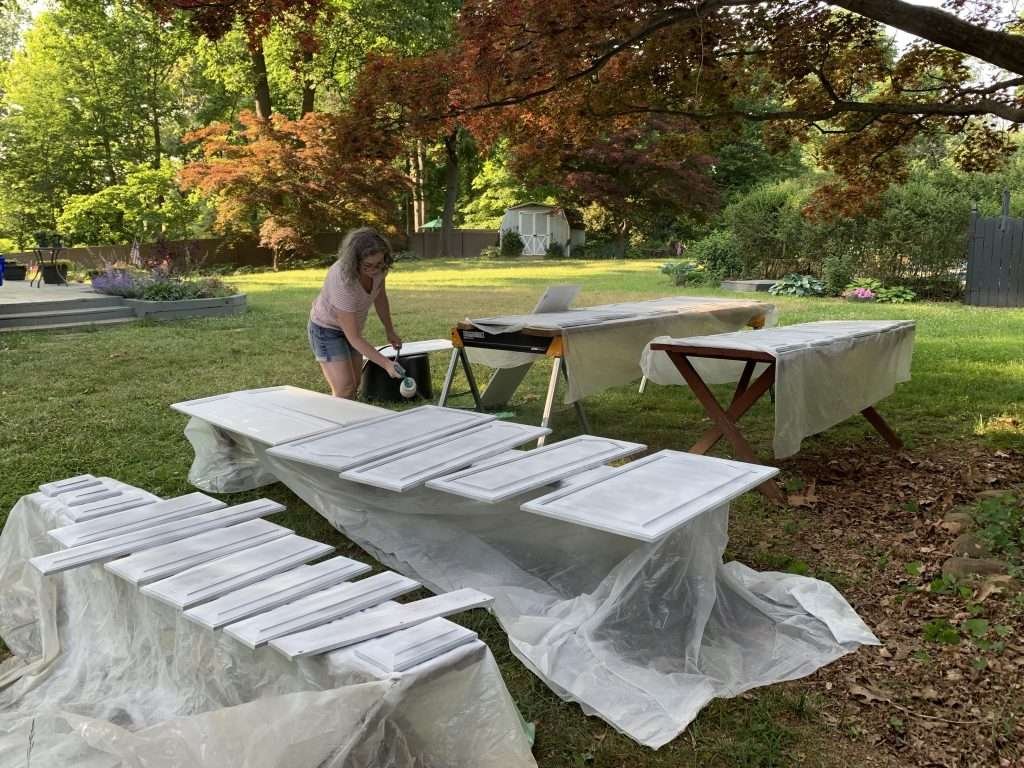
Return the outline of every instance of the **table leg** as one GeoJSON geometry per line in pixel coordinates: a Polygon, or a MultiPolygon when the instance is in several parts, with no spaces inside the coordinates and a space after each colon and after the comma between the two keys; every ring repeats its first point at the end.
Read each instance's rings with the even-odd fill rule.
{"type": "MultiPolygon", "coordinates": [[[[741,390],[739,384],[725,415],[735,424],[741,418],[772,385],[774,378],[774,367],[772,363],[757,379],[752,386],[745,387],[741,390]]],[[[714,446],[724,434],[717,425],[709,429],[702,435],[689,451],[695,453],[704,454],[714,446]]]]}
{"type": "Polygon", "coordinates": [[[446,405],[453,379],[456,365],[459,359],[458,348],[453,348],[446,374],[441,390],[438,401],[438,406],[444,406],[446,405]]]}
{"type": "Polygon", "coordinates": [[[903,443],[883,418],[872,405],[860,411],[862,414],[875,429],[893,449],[898,450],[903,449],[903,443]]]}
{"type": "MultiPolygon", "coordinates": [[[[727,412],[723,410],[706,384],[699,375],[685,355],[668,351],[670,357],[718,429],[726,438],[739,458],[750,463],[760,463],[751,447],[727,412]]],[[[753,386],[746,389],[735,401],[730,411],[738,410],[742,404],[746,411],[768,387],[774,376],[774,363],[758,379],[753,386]]],[[[778,485],[772,481],[766,481],[758,487],[772,501],[783,503],[783,497],[778,485]]],[[[692,448],[690,452],[701,453],[692,448]]]]}
{"type": "MultiPolygon", "coordinates": [[[[553,359],[553,364],[548,387],[547,395],[544,406],[542,416],[541,427],[548,427],[550,422],[551,413],[554,399],[556,393],[558,381],[562,360],[559,356],[553,359]]],[[[538,440],[537,447],[544,446],[546,436],[541,436],[538,440]]]]}
{"type": "MultiPolygon", "coordinates": [[[[591,434],[590,426],[581,401],[576,399],[573,404],[584,433],[591,434]]],[[[567,363],[563,360],[561,368],[568,389],[569,383],[569,376],[567,363]]]]}
{"type": "Polygon", "coordinates": [[[463,367],[475,404],[475,409],[482,412],[481,398],[469,360],[464,348],[458,347],[457,351],[463,367]]]}

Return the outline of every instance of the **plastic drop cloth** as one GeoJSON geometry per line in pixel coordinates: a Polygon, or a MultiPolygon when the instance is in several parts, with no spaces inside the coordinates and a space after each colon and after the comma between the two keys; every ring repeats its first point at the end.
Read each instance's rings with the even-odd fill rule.
{"type": "MultiPolygon", "coordinates": [[[[197,454],[188,479],[202,489],[223,483],[235,464],[249,477],[255,460],[385,566],[419,580],[437,592],[472,586],[494,596],[493,612],[508,635],[512,652],[564,700],[574,702],[642,744],[656,748],[674,739],[712,698],[734,696],[753,687],[802,677],[863,644],[878,644],[875,637],[840,594],[828,583],[789,574],[757,573],[736,562],[723,564],[729,513],[726,506],[704,514],[652,545],[520,511],[529,494],[499,504],[486,504],[421,487],[401,494],[346,481],[331,471],[266,455],[261,445],[233,435],[234,458],[225,450],[217,429],[193,418],[185,431],[197,454]]],[[[610,470],[604,467],[590,471],[596,475],[610,470]]]]}
{"type": "MultiPolygon", "coordinates": [[[[727,299],[708,297],[670,297],[649,301],[617,303],[548,314],[498,317],[472,321],[476,326],[491,333],[512,332],[527,327],[562,331],[565,363],[570,373],[564,399],[566,405],[611,387],[626,385],[640,378],[639,358],[654,335],[685,336],[719,333],[738,330],[757,318],[764,318],[767,325],[774,325],[776,316],[774,306],[760,301],[727,299]]],[[[475,348],[467,348],[471,361],[499,369],[518,368],[544,356],[475,348]]]]}
{"type": "MultiPolygon", "coordinates": [[[[775,421],[773,447],[775,458],[785,458],[799,452],[802,439],[832,427],[892,394],[897,384],[910,380],[915,327],[913,321],[821,321],[754,331],[746,331],[714,336],[680,338],[658,337],[650,340],[641,360],[644,375],[657,384],[686,384],[666,352],[650,350],[650,343],[674,343],[768,352],[776,357],[775,386],[775,421]]],[[[744,363],[695,359],[693,365],[708,384],[738,381],[744,363]]],[[[755,368],[755,377],[765,369],[762,364],[755,368]]]]}
{"type": "Polygon", "coordinates": [[[56,548],[44,532],[65,522],[60,503],[37,493],[23,497],[11,512],[0,539],[0,633],[15,655],[0,667],[0,766],[194,768],[304,768],[398,766],[421,768],[535,766],[524,727],[487,646],[477,640],[406,672],[388,676],[361,662],[350,649],[292,662],[268,647],[252,651],[226,635],[189,622],[177,610],[147,597],[97,564],[45,578],[27,564],[27,558],[56,548]]]}

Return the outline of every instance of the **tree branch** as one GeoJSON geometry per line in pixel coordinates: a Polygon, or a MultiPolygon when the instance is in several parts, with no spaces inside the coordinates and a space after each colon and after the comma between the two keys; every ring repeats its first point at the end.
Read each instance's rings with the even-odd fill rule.
{"type": "Polygon", "coordinates": [[[914,4],[900,0],[829,0],[830,4],[907,32],[920,38],[974,57],[1019,75],[1024,75],[1024,36],[980,27],[941,9],[914,4]]]}

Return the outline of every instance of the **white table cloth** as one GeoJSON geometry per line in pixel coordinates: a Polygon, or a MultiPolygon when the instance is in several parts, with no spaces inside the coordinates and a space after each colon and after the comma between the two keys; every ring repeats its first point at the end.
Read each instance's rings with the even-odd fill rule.
{"type": "MultiPolygon", "coordinates": [[[[769,326],[775,323],[775,306],[765,302],[708,297],[677,296],[646,301],[617,303],[543,314],[514,315],[470,320],[473,325],[490,333],[514,332],[525,328],[560,332],[563,338],[565,361],[570,374],[564,402],[568,404],[611,387],[626,385],[640,378],[639,358],[651,337],[663,335],[680,336],[734,331],[761,317],[769,326]]],[[[543,356],[474,348],[467,348],[471,361],[501,369],[515,368],[530,364],[543,356]]],[[[524,370],[517,374],[520,380],[526,374],[524,370]]]]}
{"type": "MultiPolygon", "coordinates": [[[[914,321],[821,321],[796,325],[702,336],[653,338],[649,343],[664,343],[765,352],[775,357],[775,423],[773,447],[775,458],[785,458],[798,452],[803,438],[826,430],[892,394],[896,384],[910,380],[915,327],[914,321]]],[[[656,384],[686,384],[665,351],[651,351],[649,344],[640,362],[645,376],[656,384]]],[[[744,364],[716,361],[714,368],[701,366],[699,357],[694,365],[708,384],[737,380],[744,364]]],[[[755,377],[764,369],[759,364],[755,377]]]]}

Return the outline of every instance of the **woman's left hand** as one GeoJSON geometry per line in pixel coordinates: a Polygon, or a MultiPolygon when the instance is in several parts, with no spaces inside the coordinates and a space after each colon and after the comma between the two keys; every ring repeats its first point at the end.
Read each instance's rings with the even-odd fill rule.
{"type": "Polygon", "coordinates": [[[391,331],[387,333],[387,339],[389,343],[393,347],[397,350],[402,346],[402,339],[398,336],[396,332],[391,331]]]}

